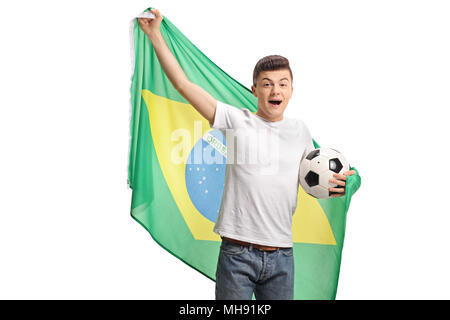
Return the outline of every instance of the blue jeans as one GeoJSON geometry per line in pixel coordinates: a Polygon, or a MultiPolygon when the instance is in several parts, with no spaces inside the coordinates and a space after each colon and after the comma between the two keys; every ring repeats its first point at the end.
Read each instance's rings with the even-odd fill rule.
{"type": "Polygon", "coordinates": [[[251,300],[254,292],[256,300],[292,300],[294,289],[294,260],[292,248],[283,249],[279,249],[275,251],[261,251],[250,246],[248,247],[233,243],[223,239],[220,250],[216,274],[216,300],[251,300]]]}

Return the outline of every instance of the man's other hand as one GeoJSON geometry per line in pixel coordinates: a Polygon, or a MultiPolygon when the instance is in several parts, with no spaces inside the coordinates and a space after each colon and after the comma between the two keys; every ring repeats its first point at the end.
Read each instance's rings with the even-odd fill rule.
{"type": "Polygon", "coordinates": [[[333,174],[333,176],[337,179],[330,179],[329,182],[343,187],[328,188],[328,190],[332,192],[336,192],[338,194],[334,194],[330,196],[333,198],[336,197],[340,197],[345,195],[345,191],[347,176],[351,176],[357,172],[354,170],[348,170],[350,171],[346,171],[342,174],[333,174]]]}

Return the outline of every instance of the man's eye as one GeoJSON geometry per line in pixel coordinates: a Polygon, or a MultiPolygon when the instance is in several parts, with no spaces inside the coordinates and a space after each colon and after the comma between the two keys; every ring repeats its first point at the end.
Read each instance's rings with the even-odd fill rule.
{"type": "Polygon", "coordinates": [[[266,83],[264,84],[262,85],[266,87],[270,86],[270,83],[266,83]]]}

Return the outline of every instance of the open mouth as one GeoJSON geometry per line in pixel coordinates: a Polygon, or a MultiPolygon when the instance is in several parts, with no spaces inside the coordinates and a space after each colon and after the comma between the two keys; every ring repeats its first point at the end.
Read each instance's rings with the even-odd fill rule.
{"type": "Polygon", "coordinates": [[[269,103],[274,107],[278,107],[281,103],[283,101],[279,100],[269,100],[269,103]]]}

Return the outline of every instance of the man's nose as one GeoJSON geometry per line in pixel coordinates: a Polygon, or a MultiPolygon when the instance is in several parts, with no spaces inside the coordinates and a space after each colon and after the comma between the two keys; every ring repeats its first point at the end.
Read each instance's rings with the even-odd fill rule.
{"type": "Polygon", "coordinates": [[[280,87],[276,85],[275,84],[272,88],[271,94],[274,95],[279,94],[280,92],[280,87]]]}

